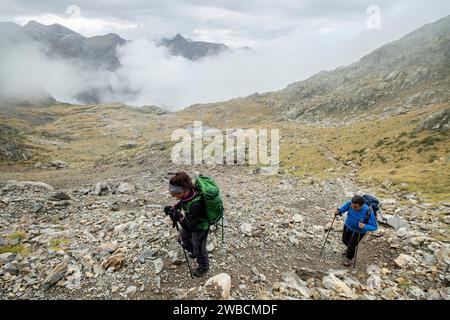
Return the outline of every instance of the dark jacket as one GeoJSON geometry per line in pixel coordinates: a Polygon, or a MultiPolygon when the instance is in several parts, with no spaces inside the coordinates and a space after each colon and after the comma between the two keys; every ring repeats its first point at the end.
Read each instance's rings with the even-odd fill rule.
{"type": "Polygon", "coordinates": [[[174,206],[176,210],[183,210],[185,214],[184,219],[181,220],[180,223],[183,228],[190,232],[208,229],[205,223],[207,221],[207,217],[204,202],[201,200],[200,195],[196,190],[192,190],[186,197],[182,199],[176,204],[174,206]]]}

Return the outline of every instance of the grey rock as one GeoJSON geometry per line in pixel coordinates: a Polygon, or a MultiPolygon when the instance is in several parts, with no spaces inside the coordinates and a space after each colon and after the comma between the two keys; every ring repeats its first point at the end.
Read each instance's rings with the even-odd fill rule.
{"type": "Polygon", "coordinates": [[[395,265],[399,268],[403,268],[408,267],[415,263],[416,262],[414,258],[412,256],[405,254],[401,253],[394,261],[395,265]]]}
{"type": "Polygon", "coordinates": [[[63,192],[58,192],[60,193],[57,193],[53,195],[48,199],[56,201],[66,200],[70,200],[71,198],[70,196],[63,192]]]}
{"type": "Polygon", "coordinates": [[[95,262],[93,269],[94,273],[98,275],[100,275],[104,273],[104,269],[103,268],[100,264],[96,263],[95,262]]]}
{"type": "Polygon", "coordinates": [[[309,298],[311,293],[307,285],[299,276],[292,272],[286,272],[283,276],[283,280],[288,288],[295,290],[301,294],[304,298],[309,298]]]}
{"type": "Polygon", "coordinates": [[[436,255],[434,254],[429,254],[431,255],[426,255],[421,258],[422,263],[425,263],[423,264],[431,266],[435,264],[436,264],[437,260],[436,255]]]}
{"type": "Polygon", "coordinates": [[[160,258],[158,258],[152,261],[154,267],[154,271],[157,275],[158,274],[162,271],[164,265],[162,259],[160,258]]]}
{"type": "Polygon", "coordinates": [[[385,220],[384,219],[384,223],[385,223],[397,230],[403,227],[404,228],[408,231],[410,227],[408,223],[401,219],[397,217],[390,215],[384,214],[383,216],[385,220]]]}
{"type": "Polygon", "coordinates": [[[243,223],[242,225],[241,223],[240,230],[243,234],[247,236],[251,236],[252,235],[253,227],[250,223],[243,223]]]}
{"type": "Polygon", "coordinates": [[[408,292],[413,298],[418,299],[425,299],[426,297],[426,293],[421,289],[418,287],[414,286],[410,288],[409,288],[408,292]]]}
{"type": "Polygon", "coordinates": [[[161,205],[149,204],[144,206],[146,207],[144,208],[151,209],[153,208],[160,209],[163,207],[161,205]]]}
{"type": "Polygon", "coordinates": [[[435,130],[433,131],[442,130],[449,130],[450,128],[450,108],[448,108],[431,115],[422,121],[419,125],[415,130],[415,132],[421,132],[427,130],[435,130]]]}
{"type": "Polygon", "coordinates": [[[127,296],[130,295],[134,295],[137,291],[137,287],[135,286],[129,286],[126,291],[125,293],[127,296]]]}
{"type": "Polygon", "coordinates": [[[126,149],[132,149],[137,147],[139,145],[136,142],[132,141],[124,143],[123,143],[119,145],[119,148],[126,149]]]}
{"type": "Polygon", "coordinates": [[[367,267],[366,271],[368,275],[379,275],[381,271],[379,266],[372,264],[367,267]]]}
{"type": "Polygon", "coordinates": [[[394,199],[384,199],[380,200],[380,202],[381,206],[390,205],[394,205],[398,202],[394,199]]]}
{"type": "Polygon", "coordinates": [[[377,290],[381,288],[381,279],[378,275],[372,274],[367,280],[367,287],[372,290],[377,290]]]}
{"type": "Polygon", "coordinates": [[[44,203],[39,201],[38,202],[34,202],[30,211],[32,212],[30,213],[37,213],[41,212],[44,206],[44,203]]]}
{"type": "Polygon", "coordinates": [[[326,276],[322,279],[322,283],[325,288],[332,290],[349,298],[355,298],[355,295],[347,284],[335,276],[335,275],[331,273],[327,276],[326,276]]]}
{"type": "Polygon", "coordinates": [[[119,193],[124,194],[133,194],[135,191],[135,187],[129,183],[121,182],[119,185],[118,189],[119,193]]]}
{"type": "Polygon", "coordinates": [[[407,238],[410,234],[410,232],[403,227],[400,227],[396,232],[396,236],[402,239],[403,239],[407,238]]]}
{"type": "Polygon", "coordinates": [[[4,264],[13,261],[16,257],[17,255],[13,253],[8,252],[0,254],[0,264],[4,264]]]}
{"type": "Polygon", "coordinates": [[[13,275],[18,275],[19,271],[20,271],[21,267],[16,261],[11,261],[13,262],[6,263],[3,267],[4,270],[9,273],[13,275]]]}
{"type": "Polygon", "coordinates": [[[68,163],[65,162],[60,160],[54,160],[46,164],[49,167],[53,167],[57,169],[63,169],[68,167],[68,163]]]}
{"type": "Polygon", "coordinates": [[[291,219],[293,222],[298,223],[302,223],[304,220],[303,216],[297,213],[293,215],[291,219]]]}
{"type": "Polygon", "coordinates": [[[54,188],[48,184],[43,182],[35,181],[23,181],[19,182],[15,180],[8,180],[10,181],[6,181],[6,184],[10,186],[14,186],[28,188],[39,188],[49,190],[53,190],[54,188]]]}
{"type": "Polygon", "coordinates": [[[105,195],[111,192],[111,189],[109,185],[105,182],[98,182],[95,187],[94,190],[94,194],[98,196],[105,195]]]}
{"type": "Polygon", "coordinates": [[[65,263],[60,263],[51,271],[45,279],[42,286],[44,290],[47,290],[56,283],[63,278],[67,270],[67,264],[65,263]]]}
{"type": "Polygon", "coordinates": [[[157,250],[147,250],[143,252],[138,256],[137,261],[139,261],[141,263],[146,263],[144,262],[148,259],[155,259],[158,252],[157,250]]]}

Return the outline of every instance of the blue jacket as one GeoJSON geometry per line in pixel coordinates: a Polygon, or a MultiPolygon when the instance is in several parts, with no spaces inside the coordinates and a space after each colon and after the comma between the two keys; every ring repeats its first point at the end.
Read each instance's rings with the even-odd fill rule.
{"type": "Polygon", "coordinates": [[[347,201],[344,205],[339,208],[339,210],[341,217],[344,212],[348,212],[347,217],[345,222],[345,226],[349,229],[354,232],[358,232],[364,234],[370,231],[374,231],[378,228],[376,219],[372,209],[368,223],[365,223],[367,211],[370,209],[365,203],[358,212],[351,207],[351,201],[347,201]],[[364,228],[360,229],[359,226],[359,221],[365,224],[364,228]]]}

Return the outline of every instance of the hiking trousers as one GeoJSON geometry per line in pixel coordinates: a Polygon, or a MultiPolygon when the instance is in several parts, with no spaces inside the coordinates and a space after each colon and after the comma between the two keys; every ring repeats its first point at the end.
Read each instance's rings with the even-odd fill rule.
{"type": "Polygon", "coordinates": [[[347,247],[346,257],[350,260],[354,259],[355,251],[356,247],[360,241],[361,241],[365,234],[366,233],[360,233],[359,236],[359,242],[358,239],[358,233],[350,230],[344,225],[344,227],[342,237],[342,241],[347,247]]]}
{"type": "Polygon", "coordinates": [[[207,246],[207,238],[209,230],[188,231],[182,228],[180,234],[181,242],[182,246],[194,256],[200,268],[204,268],[205,269],[209,268],[209,260],[207,246]]]}

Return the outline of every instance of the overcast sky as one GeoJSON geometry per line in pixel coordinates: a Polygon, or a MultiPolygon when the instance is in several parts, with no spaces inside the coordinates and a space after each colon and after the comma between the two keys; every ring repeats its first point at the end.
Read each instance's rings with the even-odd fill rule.
{"type": "Polygon", "coordinates": [[[0,21],[14,21],[23,25],[30,20],[36,20],[42,23],[62,23],[88,36],[111,32],[116,32],[129,39],[133,39],[142,37],[157,38],[163,36],[172,36],[178,32],[191,38],[225,43],[230,46],[264,46],[265,42],[293,34],[300,34],[307,31],[322,37],[339,39],[344,36],[349,37],[366,31],[366,20],[371,16],[367,12],[367,8],[372,5],[379,6],[381,13],[381,28],[366,35],[382,39],[386,42],[404,34],[426,23],[431,22],[450,14],[450,0],[369,0],[248,0],[129,0],[125,1],[121,0],[41,0],[37,1],[21,0],[0,0],[0,21]],[[71,10],[74,5],[80,10],[71,10]]]}
{"type": "MultiPolygon", "coordinates": [[[[142,39],[152,40],[164,37],[173,37],[177,32],[191,39],[223,43],[233,48],[249,46],[260,56],[253,61],[251,57],[230,57],[202,68],[197,65],[182,66],[183,73],[188,80],[191,72],[199,72],[196,76],[200,84],[210,83],[216,67],[224,73],[234,66],[240,67],[242,83],[233,83],[233,73],[229,75],[230,81],[220,93],[202,96],[194,94],[191,100],[161,102],[168,104],[174,103],[180,105],[209,100],[219,100],[254,93],[280,89],[292,82],[301,80],[321,70],[328,70],[357,61],[361,57],[384,44],[396,39],[427,23],[433,22],[450,14],[450,0],[369,0],[333,0],[163,0],[75,0],[71,1],[59,0],[0,0],[0,21],[13,21],[22,25],[32,19],[45,24],[60,23],[86,36],[115,32],[127,39],[138,41],[143,45],[136,50],[147,47],[142,39]]],[[[150,64],[148,70],[156,67],[150,64]]],[[[136,54],[128,51],[128,56],[136,54]]],[[[166,83],[173,83],[171,78],[166,83]]]]}

